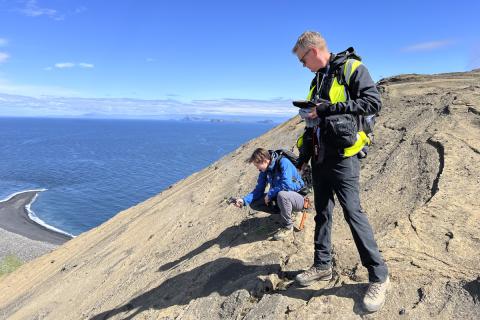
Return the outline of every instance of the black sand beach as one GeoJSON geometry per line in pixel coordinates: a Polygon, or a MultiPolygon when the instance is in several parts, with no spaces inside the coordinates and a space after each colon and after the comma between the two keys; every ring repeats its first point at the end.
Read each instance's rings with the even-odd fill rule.
{"type": "Polygon", "coordinates": [[[23,236],[32,240],[44,242],[56,245],[60,245],[72,238],[67,235],[56,232],[40,225],[31,220],[28,216],[28,213],[25,206],[32,202],[35,196],[40,191],[28,191],[18,194],[9,199],[8,201],[0,202],[0,228],[19,235],[23,236]]]}

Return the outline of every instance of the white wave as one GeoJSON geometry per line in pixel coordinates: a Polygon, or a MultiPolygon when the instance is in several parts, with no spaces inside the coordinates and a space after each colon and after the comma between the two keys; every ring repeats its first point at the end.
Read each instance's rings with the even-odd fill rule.
{"type": "Polygon", "coordinates": [[[23,193],[30,192],[42,192],[48,190],[46,189],[34,189],[30,190],[26,190],[17,192],[10,195],[5,198],[6,199],[0,200],[0,204],[2,202],[6,202],[13,198],[15,196],[23,193]]]}
{"type": "Polygon", "coordinates": [[[3,200],[0,200],[0,202],[5,202],[11,199],[15,196],[23,193],[30,192],[37,192],[30,202],[25,207],[26,211],[27,209],[29,219],[30,219],[36,223],[46,228],[55,232],[69,236],[73,238],[75,237],[75,236],[67,232],[57,228],[48,224],[38,217],[35,213],[31,208],[31,206],[38,196],[38,193],[41,192],[48,190],[46,189],[34,189],[32,190],[26,190],[14,193],[3,200]]]}

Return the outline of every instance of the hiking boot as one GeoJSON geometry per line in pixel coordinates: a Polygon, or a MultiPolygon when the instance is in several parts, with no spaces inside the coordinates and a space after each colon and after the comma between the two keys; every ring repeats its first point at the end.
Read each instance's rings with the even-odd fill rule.
{"type": "Polygon", "coordinates": [[[275,234],[273,235],[273,239],[279,241],[277,240],[281,240],[293,235],[293,228],[279,228],[275,234]]]}
{"type": "Polygon", "coordinates": [[[297,275],[295,279],[301,286],[308,286],[315,282],[319,280],[326,281],[330,280],[332,277],[332,269],[331,267],[327,269],[322,269],[318,267],[313,266],[308,269],[302,273],[297,275]]]}
{"type": "Polygon", "coordinates": [[[385,301],[387,289],[388,289],[390,281],[388,275],[387,278],[384,282],[372,282],[370,283],[364,298],[363,303],[367,311],[372,312],[378,311],[383,305],[385,301]]]}

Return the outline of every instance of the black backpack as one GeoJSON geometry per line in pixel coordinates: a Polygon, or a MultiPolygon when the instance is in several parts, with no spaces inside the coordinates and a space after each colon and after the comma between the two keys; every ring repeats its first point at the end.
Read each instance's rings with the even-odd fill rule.
{"type": "MultiPolygon", "coordinates": [[[[373,132],[376,120],[376,116],[379,114],[374,114],[376,115],[363,116],[359,119],[361,127],[370,139],[373,144],[374,134],[373,132]]],[[[349,86],[348,82],[345,78],[345,76],[343,71],[346,64],[342,64],[335,72],[337,78],[340,84],[344,85],[348,92],[349,86]]],[[[345,53],[348,57],[348,59],[354,59],[360,61],[362,60],[360,56],[357,55],[353,47],[349,47],[345,52],[338,53],[341,54],[345,53]]]]}

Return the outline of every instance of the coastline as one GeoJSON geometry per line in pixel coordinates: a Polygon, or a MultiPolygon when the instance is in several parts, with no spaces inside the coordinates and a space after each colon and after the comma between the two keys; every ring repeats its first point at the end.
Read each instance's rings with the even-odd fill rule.
{"type": "Polygon", "coordinates": [[[38,195],[38,193],[43,191],[46,189],[42,189],[38,190],[31,190],[14,193],[6,199],[0,202],[0,228],[6,231],[23,237],[35,241],[57,246],[62,244],[71,239],[72,236],[46,224],[36,216],[30,207],[38,195]]]}

